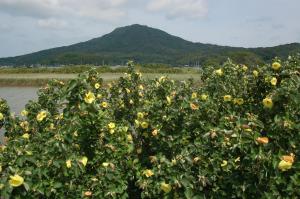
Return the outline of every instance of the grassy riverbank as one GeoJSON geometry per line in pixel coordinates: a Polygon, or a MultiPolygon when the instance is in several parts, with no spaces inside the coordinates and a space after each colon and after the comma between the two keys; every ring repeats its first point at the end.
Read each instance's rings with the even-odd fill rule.
{"type": "MultiPolygon", "coordinates": [[[[63,81],[67,81],[76,77],[79,74],[66,74],[44,73],[24,73],[6,74],[0,73],[0,85],[1,87],[8,86],[17,86],[21,87],[32,86],[42,86],[46,84],[49,80],[54,79],[60,80],[63,81]]],[[[151,79],[162,76],[168,76],[171,78],[175,80],[186,80],[190,78],[196,79],[194,80],[199,82],[200,78],[199,74],[190,74],[186,73],[181,74],[171,73],[146,73],[142,76],[147,79],[151,79]]],[[[103,73],[99,76],[101,76],[105,82],[110,82],[115,80],[122,76],[125,73],[103,73]]]]}

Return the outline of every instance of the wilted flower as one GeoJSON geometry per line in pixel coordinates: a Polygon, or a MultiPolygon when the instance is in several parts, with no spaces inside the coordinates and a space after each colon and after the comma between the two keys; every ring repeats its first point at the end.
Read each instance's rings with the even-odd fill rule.
{"type": "Polygon", "coordinates": [[[269,138],[267,137],[258,137],[256,140],[257,142],[261,144],[265,144],[269,143],[269,138]]]}
{"type": "Polygon", "coordinates": [[[190,108],[193,110],[198,110],[199,108],[200,107],[196,104],[192,103],[190,103],[190,108]]]}
{"type": "Polygon", "coordinates": [[[84,196],[88,197],[92,196],[92,192],[90,191],[86,191],[85,193],[84,191],[84,196]]]}
{"type": "Polygon", "coordinates": [[[157,136],[158,132],[157,128],[156,130],[155,128],[152,132],[152,133],[153,136],[157,136]]]}

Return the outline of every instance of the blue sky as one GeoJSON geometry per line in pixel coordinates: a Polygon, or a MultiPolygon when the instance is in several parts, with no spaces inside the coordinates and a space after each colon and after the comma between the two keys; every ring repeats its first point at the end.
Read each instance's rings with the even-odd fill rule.
{"type": "Polygon", "coordinates": [[[300,0],[294,0],[84,0],[0,0],[0,57],[19,55],[59,46],[68,45],[98,37],[110,32],[117,27],[138,23],[161,29],[169,33],[194,42],[209,43],[222,45],[248,47],[271,46],[294,42],[300,42],[300,0]]]}

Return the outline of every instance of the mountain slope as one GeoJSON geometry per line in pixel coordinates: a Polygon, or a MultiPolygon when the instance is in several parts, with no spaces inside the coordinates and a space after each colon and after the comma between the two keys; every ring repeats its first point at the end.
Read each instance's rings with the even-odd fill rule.
{"type": "Polygon", "coordinates": [[[126,62],[127,60],[132,59],[140,63],[160,63],[176,65],[192,65],[196,62],[203,64],[216,64],[224,61],[229,57],[240,63],[259,63],[270,60],[276,56],[284,57],[291,53],[300,52],[300,44],[296,43],[267,48],[238,48],[190,42],[157,29],[136,24],[134,25],[118,28],[112,32],[101,37],[69,46],[55,48],[21,56],[0,59],[0,65],[28,65],[43,64],[47,65],[68,64],[121,64],[126,62]]]}

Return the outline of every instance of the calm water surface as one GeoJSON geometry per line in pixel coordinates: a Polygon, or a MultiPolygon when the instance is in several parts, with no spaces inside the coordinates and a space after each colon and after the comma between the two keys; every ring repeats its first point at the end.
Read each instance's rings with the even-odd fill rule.
{"type": "MultiPolygon", "coordinates": [[[[22,111],[29,100],[33,100],[37,99],[37,94],[38,88],[32,87],[0,87],[0,98],[6,99],[10,108],[11,112],[14,113],[18,114],[22,111]]],[[[4,129],[0,130],[0,142],[2,142],[3,138],[3,130],[4,129]]]]}

